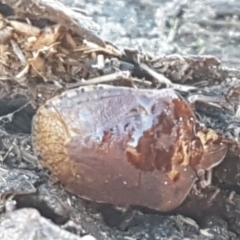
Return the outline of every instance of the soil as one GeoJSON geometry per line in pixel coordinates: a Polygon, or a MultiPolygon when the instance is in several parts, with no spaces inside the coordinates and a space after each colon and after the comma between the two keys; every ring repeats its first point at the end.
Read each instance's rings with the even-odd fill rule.
{"type": "MultiPolygon", "coordinates": [[[[6,95],[0,98],[0,192],[2,192],[0,200],[0,238],[4,240],[11,239],[39,239],[66,239],[131,240],[136,239],[140,240],[167,239],[177,240],[188,239],[214,239],[218,240],[240,239],[239,222],[240,197],[239,192],[238,170],[240,166],[238,157],[232,155],[215,172],[215,186],[209,189],[202,198],[189,198],[184,206],[175,212],[163,214],[144,209],[135,209],[127,213],[112,206],[102,205],[84,201],[66,192],[59,184],[49,181],[48,174],[45,170],[41,169],[33,153],[31,142],[31,121],[36,111],[27,102],[26,98],[20,97],[10,98],[6,95]],[[206,207],[205,199],[209,199],[216,195],[219,196],[206,207]],[[200,214],[198,208],[202,210],[200,214]]],[[[239,69],[240,29],[240,3],[236,0],[231,1],[221,0],[186,0],[182,1],[166,0],[142,0],[137,2],[130,0],[123,1],[97,0],[61,0],[65,5],[84,9],[101,28],[98,33],[101,38],[113,42],[117,47],[134,48],[141,52],[157,56],[173,54],[188,55],[213,55],[229,68],[239,69]]],[[[215,128],[224,128],[221,124],[211,121],[215,128]]],[[[229,125],[226,120],[225,128],[229,125]]],[[[235,131],[238,126],[235,122],[235,131]]],[[[224,117],[228,114],[224,112],[224,117]]],[[[218,87],[216,91],[220,92],[218,87]]]]}

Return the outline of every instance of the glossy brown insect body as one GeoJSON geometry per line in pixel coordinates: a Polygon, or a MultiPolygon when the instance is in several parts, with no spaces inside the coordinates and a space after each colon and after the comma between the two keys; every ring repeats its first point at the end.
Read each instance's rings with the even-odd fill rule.
{"type": "Polygon", "coordinates": [[[210,171],[223,160],[227,150],[226,146],[221,143],[221,136],[211,130],[202,130],[188,104],[174,91],[170,89],[158,90],[143,90],[120,87],[99,87],[89,86],[73,90],[66,91],[61,95],[50,100],[39,109],[33,121],[33,143],[36,153],[41,160],[42,165],[50,170],[54,176],[62,182],[66,189],[82,197],[99,202],[111,203],[119,206],[138,205],[161,211],[169,211],[179,206],[185,199],[199,175],[204,176],[205,171],[210,171]]]}

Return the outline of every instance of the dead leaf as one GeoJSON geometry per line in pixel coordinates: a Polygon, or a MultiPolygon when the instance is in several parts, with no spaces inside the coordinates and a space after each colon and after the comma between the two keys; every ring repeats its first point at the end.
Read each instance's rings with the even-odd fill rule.
{"type": "Polygon", "coordinates": [[[41,30],[38,28],[29,24],[17,21],[12,20],[8,22],[10,23],[10,24],[14,29],[17,33],[25,36],[38,36],[40,34],[41,30]]]}
{"type": "Polygon", "coordinates": [[[45,28],[40,34],[36,41],[35,42],[32,47],[32,50],[38,50],[44,47],[45,46],[49,46],[56,42],[63,33],[63,32],[65,28],[58,24],[54,26],[45,28]]]}

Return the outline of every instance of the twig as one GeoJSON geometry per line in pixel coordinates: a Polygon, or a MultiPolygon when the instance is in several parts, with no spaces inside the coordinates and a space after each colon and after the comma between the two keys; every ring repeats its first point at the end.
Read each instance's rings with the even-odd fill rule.
{"type": "Polygon", "coordinates": [[[191,103],[194,103],[198,101],[205,102],[215,106],[220,106],[220,103],[225,101],[225,98],[222,96],[207,96],[199,94],[196,94],[192,95],[188,97],[188,101],[191,103]]]}
{"type": "Polygon", "coordinates": [[[21,157],[26,161],[29,163],[33,164],[34,163],[35,165],[39,165],[38,162],[37,157],[33,156],[35,155],[30,154],[27,152],[21,149],[19,149],[21,154],[21,157]]]}
{"type": "Polygon", "coordinates": [[[164,84],[168,87],[172,87],[173,85],[173,83],[167,78],[162,74],[160,74],[156,72],[145,64],[143,63],[139,65],[141,66],[140,67],[147,72],[159,82],[159,83],[164,84]]]}
{"type": "Polygon", "coordinates": [[[166,86],[166,87],[175,89],[176,90],[187,91],[185,92],[192,90],[197,89],[197,87],[184,85],[176,84],[173,83],[167,78],[162,74],[160,74],[156,72],[145,64],[143,64],[143,63],[139,65],[142,67],[143,71],[144,70],[154,78],[161,84],[165,84],[166,86]]]}
{"type": "Polygon", "coordinates": [[[2,164],[4,162],[6,158],[12,150],[13,148],[13,144],[8,150],[4,156],[3,155],[2,164]]]}
{"type": "Polygon", "coordinates": [[[19,112],[20,111],[28,105],[31,103],[28,102],[21,107],[13,112],[6,115],[1,116],[0,119],[1,120],[3,120],[5,118],[11,119],[15,113],[19,112]]]}
{"type": "Polygon", "coordinates": [[[148,81],[144,80],[136,79],[137,78],[132,78],[130,72],[128,71],[120,71],[115,73],[102,76],[88,80],[87,81],[70,84],[67,85],[67,89],[79,87],[79,86],[90,85],[98,84],[102,83],[115,81],[122,80],[133,81],[150,86],[152,83],[148,81]]]}
{"type": "Polygon", "coordinates": [[[168,43],[172,43],[174,40],[177,33],[178,28],[179,24],[179,19],[175,19],[175,22],[173,27],[169,33],[168,36],[167,41],[168,43]]]}
{"type": "Polygon", "coordinates": [[[16,54],[18,58],[21,62],[22,63],[26,63],[26,59],[23,53],[16,42],[14,40],[10,40],[10,42],[12,46],[12,48],[15,54],[16,54]]]}

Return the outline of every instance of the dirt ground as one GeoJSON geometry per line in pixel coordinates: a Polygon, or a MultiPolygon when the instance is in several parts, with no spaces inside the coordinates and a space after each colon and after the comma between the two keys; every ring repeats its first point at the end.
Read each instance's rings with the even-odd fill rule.
{"type": "MultiPolygon", "coordinates": [[[[23,97],[9,98],[6,94],[0,98],[0,192],[2,192],[0,202],[0,239],[6,240],[11,239],[14,233],[15,239],[39,239],[63,239],[136,240],[170,239],[174,240],[191,239],[207,240],[214,239],[219,240],[240,239],[239,222],[240,197],[238,170],[240,166],[238,157],[232,157],[230,163],[227,160],[215,174],[216,186],[221,189],[220,198],[215,201],[219,203],[207,208],[201,207],[206,203],[196,198],[190,199],[186,208],[180,209],[177,213],[161,214],[145,209],[141,211],[136,211],[134,215],[126,216],[121,211],[109,206],[85,202],[72,195],[68,194],[59,184],[55,184],[48,180],[48,175],[39,165],[32,151],[31,138],[31,122],[35,111],[23,97]],[[231,165],[233,160],[235,172],[226,170],[231,165]],[[201,214],[198,213],[198,208],[203,209],[201,214]],[[1,239],[1,232],[6,234],[1,239]],[[226,206],[226,202],[232,203],[226,206]]],[[[148,1],[142,0],[138,2],[131,0],[121,1],[99,0],[61,0],[66,6],[79,7],[85,10],[101,28],[98,32],[100,37],[113,43],[119,47],[134,48],[143,53],[148,52],[153,55],[158,56],[171,54],[192,55],[212,55],[218,58],[226,67],[239,69],[240,31],[240,3],[236,0],[231,1],[221,0],[197,0],[193,1],[155,0],[148,1]]],[[[209,124],[226,132],[229,126],[229,121],[223,124],[213,123],[209,124]]],[[[216,192],[216,187],[206,192],[206,197],[216,192]]],[[[237,130],[239,126],[236,122],[233,130],[237,130]]]]}

